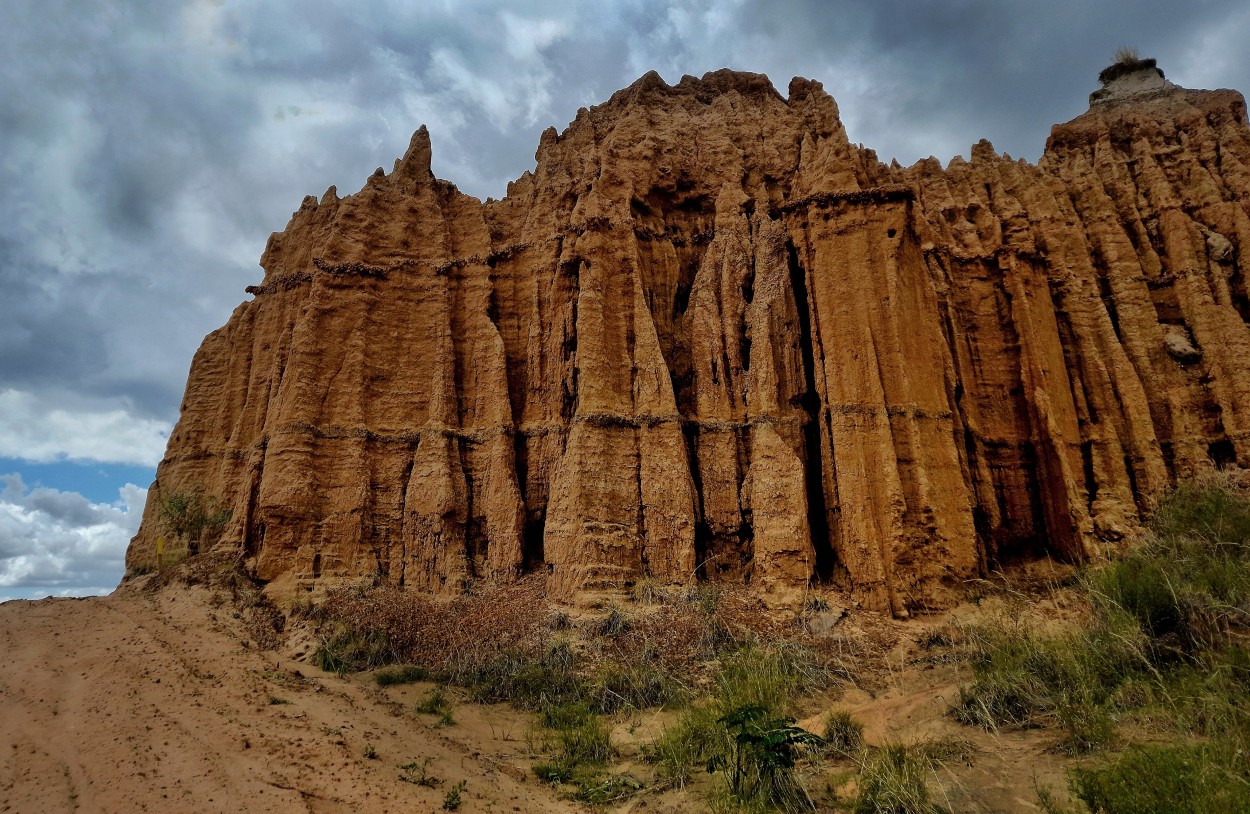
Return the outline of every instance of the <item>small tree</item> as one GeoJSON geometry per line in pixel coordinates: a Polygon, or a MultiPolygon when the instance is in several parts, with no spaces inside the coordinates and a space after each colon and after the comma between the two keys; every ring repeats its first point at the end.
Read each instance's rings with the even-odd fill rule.
{"type": "Polygon", "coordinates": [[[812,801],[794,775],[795,759],[800,747],[821,745],[821,737],[794,725],[794,718],[767,719],[768,709],[758,705],[745,705],[718,719],[733,735],[730,752],[712,757],[707,766],[709,772],[721,770],[726,773],[730,793],[740,801],[756,800],[787,811],[814,810],[812,801]]]}
{"type": "Polygon", "coordinates": [[[186,540],[188,553],[192,555],[198,553],[207,535],[220,535],[231,515],[231,509],[220,507],[217,497],[205,496],[200,490],[188,493],[174,492],[161,499],[159,505],[162,525],[170,535],[186,540]]]}

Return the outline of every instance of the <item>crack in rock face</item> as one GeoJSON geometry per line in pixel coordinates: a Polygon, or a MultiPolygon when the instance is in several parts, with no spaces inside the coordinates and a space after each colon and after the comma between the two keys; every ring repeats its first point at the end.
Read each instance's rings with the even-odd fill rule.
{"type": "Polygon", "coordinates": [[[899,614],[953,603],[963,583],[1000,564],[1046,556],[1077,562],[1105,554],[1140,529],[1141,512],[1181,476],[1250,460],[1250,302],[1240,246],[1250,241],[1250,134],[1240,93],[1179,89],[1148,60],[1109,70],[1087,113],[1054,129],[1038,166],[1000,155],[984,140],[944,168],[934,159],[903,169],[848,141],[834,101],[817,82],[796,78],[783,97],[764,76],[723,70],[669,85],[653,72],[540,140],[536,168],[510,184],[506,198],[481,202],[431,175],[429,137],[423,126],[390,174],[378,171],[356,195],[309,197],[263,251],[264,280],[195,354],[182,412],[126,560],[132,569],[151,567],[183,544],[164,533],[160,506],[172,496],[204,494],[230,513],[199,546],[239,551],[272,595],[316,592],[364,578],[438,595],[540,572],[554,597],[654,583],[747,582],[769,603],[796,604],[814,580],[847,587],[861,604],[899,614]]]}

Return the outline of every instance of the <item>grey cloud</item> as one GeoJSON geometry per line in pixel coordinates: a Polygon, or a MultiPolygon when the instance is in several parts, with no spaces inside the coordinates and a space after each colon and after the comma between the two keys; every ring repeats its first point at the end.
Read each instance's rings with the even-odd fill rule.
{"type": "Polygon", "coordinates": [[[0,79],[7,90],[0,123],[0,383],[104,410],[122,405],[137,416],[174,419],[190,356],[203,335],[223,323],[260,271],[254,266],[269,231],[281,229],[302,198],[334,184],[344,193],[358,190],[372,170],[401,155],[417,125],[430,125],[436,173],[479,197],[502,195],[506,182],[531,167],[539,133],[548,125],[565,126],[581,106],[594,104],[653,67],[670,81],[725,66],[768,73],[782,91],[793,74],[821,80],[838,101],[852,138],[907,163],[932,153],[945,160],[986,136],[1001,150],[1036,160],[1051,124],[1081,113],[1099,70],[1118,44],[1138,45],[1183,84],[1250,87],[1250,67],[1239,57],[1242,38],[1216,35],[1228,29],[1250,34],[1250,21],[1236,2],[1092,4],[1070,0],[1047,3],[771,0],[630,0],[608,4],[512,2],[305,4],[294,0],[166,3],[15,0],[0,35],[0,79]]]}
{"type": "Polygon", "coordinates": [[[25,497],[24,504],[27,508],[44,513],[49,519],[63,523],[71,527],[86,527],[110,521],[115,518],[106,516],[80,494],[73,492],[64,492],[44,487],[36,487],[25,497]]]}

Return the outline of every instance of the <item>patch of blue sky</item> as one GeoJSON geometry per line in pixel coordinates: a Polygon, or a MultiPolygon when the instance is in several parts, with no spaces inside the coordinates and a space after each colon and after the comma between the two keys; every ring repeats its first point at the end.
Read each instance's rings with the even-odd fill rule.
{"type": "Polygon", "coordinates": [[[65,492],[77,492],[93,503],[114,504],[119,500],[119,490],[128,483],[144,488],[149,487],[155,476],[155,467],[93,462],[60,461],[49,463],[35,463],[17,459],[0,457],[0,474],[17,473],[28,489],[42,486],[65,492]]]}

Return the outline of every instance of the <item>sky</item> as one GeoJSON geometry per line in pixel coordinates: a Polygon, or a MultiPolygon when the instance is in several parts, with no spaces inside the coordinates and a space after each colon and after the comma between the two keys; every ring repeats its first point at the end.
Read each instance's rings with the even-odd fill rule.
{"type": "Polygon", "coordinates": [[[693,0],[684,3],[454,0],[194,0],[7,0],[0,35],[0,599],[108,593],[122,577],[123,555],[178,410],[192,354],[205,334],[222,325],[262,273],[257,262],[270,232],[281,230],[304,196],[336,184],[341,195],[358,190],[375,167],[390,167],[422,123],[431,131],[434,173],[479,198],[503,196],[508,181],[533,168],[539,134],[654,69],[671,83],[723,67],[762,72],[783,92],[794,75],[820,80],[837,101],[850,138],[906,165],[932,155],[946,162],[983,137],[1011,156],[1038,159],[1051,125],[1080,114],[1117,46],[1134,46],[1183,87],[1250,89],[1250,5],[1241,0],[1124,2],[969,0],[693,0]]]}

